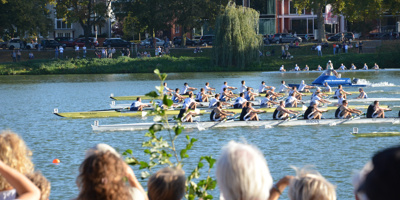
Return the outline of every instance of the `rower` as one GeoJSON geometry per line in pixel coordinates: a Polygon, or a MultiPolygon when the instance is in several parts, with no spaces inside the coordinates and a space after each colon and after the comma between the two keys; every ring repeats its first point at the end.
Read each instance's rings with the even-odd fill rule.
{"type": "Polygon", "coordinates": [[[232,116],[235,114],[232,112],[222,110],[222,102],[217,102],[216,107],[212,111],[210,115],[210,120],[213,121],[221,121],[227,117],[228,116],[232,116]]]}
{"type": "Polygon", "coordinates": [[[325,88],[321,91],[326,92],[331,92],[332,91],[331,88],[327,82],[324,83],[325,88]]]}
{"type": "Polygon", "coordinates": [[[333,65],[334,64],[330,61],[332,60],[329,60],[326,66],[326,70],[334,70],[333,65]]]}
{"type": "Polygon", "coordinates": [[[285,101],[285,107],[297,107],[297,105],[299,101],[300,100],[298,100],[295,98],[293,92],[285,101]]]}
{"type": "Polygon", "coordinates": [[[378,70],[379,70],[379,65],[378,67],[377,63],[375,63],[373,69],[378,70]]]}
{"type": "Polygon", "coordinates": [[[205,85],[204,89],[206,94],[210,94],[211,96],[213,90],[214,92],[215,90],[216,89],[209,86],[209,82],[206,82],[205,85]]]}
{"type": "Polygon", "coordinates": [[[289,87],[286,85],[285,86],[285,81],[283,80],[281,81],[282,85],[280,87],[278,92],[281,93],[285,93],[291,88],[289,87]]]}
{"type": "Polygon", "coordinates": [[[239,90],[240,93],[244,93],[247,89],[248,88],[245,84],[245,81],[243,80],[242,79],[241,84],[242,84],[239,90]]]}
{"type": "Polygon", "coordinates": [[[368,107],[367,112],[367,118],[385,118],[385,114],[384,111],[391,111],[391,109],[387,108],[383,108],[379,106],[379,101],[375,100],[373,104],[368,107]]]}
{"type": "Polygon", "coordinates": [[[271,100],[275,100],[283,95],[284,94],[281,95],[275,92],[275,87],[271,87],[271,89],[267,91],[267,95],[268,93],[271,97],[271,100]]]}
{"type": "Polygon", "coordinates": [[[301,93],[297,91],[297,87],[295,85],[292,89],[292,90],[289,91],[289,95],[290,97],[292,93],[296,99],[301,100],[302,100],[302,96],[306,96],[306,95],[301,93]]]}
{"type": "Polygon", "coordinates": [[[226,102],[231,100],[230,99],[235,97],[236,96],[230,93],[228,93],[232,91],[228,91],[228,87],[224,88],[223,87],[223,92],[221,94],[220,101],[226,102]]]}
{"type": "Polygon", "coordinates": [[[272,86],[267,86],[265,85],[265,81],[262,81],[260,86],[258,90],[259,93],[266,93],[266,89],[270,89],[271,87],[272,86]]]}
{"type": "Polygon", "coordinates": [[[204,90],[204,88],[201,88],[199,93],[197,93],[196,97],[196,101],[199,102],[207,102],[209,101],[208,97],[210,96],[206,94],[204,90]]]}
{"type": "Polygon", "coordinates": [[[225,88],[229,89],[226,91],[230,94],[233,94],[233,92],[229,90],[233,90],[238,88],[234,87],[232,87],[227,85],[227,82],[224,82],[224,84],[221,88],[221,93],[220,91],[221,95],[224,91],[224,87],[225,88]]]}
{"type": "Polygon", "coordinates": [[[364,70],[368,70],[368,67],[366,63],[365,62],[363,69],[364,70]]]}
{"type": "Polygon", "coordinates": [[[185,99],[183,104],[182,109],[181,108],[177,118],[181,120],[183,122],[193,122],[193,116],[196,116],[197,114],[196,112],[192,112],[192,111],[187,112],[189,109],[194,110],[196,109],[196,106],[197,104],[193,98],[193,93],[190,93],[188,98],[185,99]],[[185,114],[186,112],[186,116],[185,114]]]}
{"type": "Polygon", "coordinates": [[[149,107],[151,106],[147,104],[143,104],[141,101],[141,97],[137,97],[137,100],[132,103],[130,107],[130,111],[142,111],[143,109],[143,107],[149,107]]]}
{"type": "Polygon", "coordinates": [[[307,65],[304,66],[306,67],[302,70],[305,71],[309,71],[309,66],[307,65]]]}
{"type": "Polygon", "coordinates": [[[190,87],[189,88],[188,83],[184,83],[184,86],[180,94],[183,95],[187,95],[193,91],[198,89],[196,88],[190,87]]]}
{"type": "Polygon", "coordinates": [[[247,87],[246,91],[244,93],[244,98],[249,101],[254,101],[255,97],[257,94],[252,92],[251,89],[252,89],[251,87],[247,87]]]}
{"type": "Polygon", "coordinates": [[[317,71],[322,71],[322,67],[319,65],[318,64],[317,71]]]}
{"type": "Polygon", "coordinates": [[[315,104],[319,105],[319,104],[323,103],[324,104],[331,104],[331,102],[327,100],[322,98],[322,94],[324,94],[320,92],[316,92],[314,96],[311,100],[310,105],[315,104]]]}
{"type": "Polygon", "coordinates": [[[344,97],[343,93],[340,93],[338,98],[338,102],[337,106],[341,106],[342,105],[344,100],[346,100],[344,97]]]}
{"type": "MultiPolygon", "coordinates": [[[[211,99],[209,104],[209,108],[213,108],[216,107],[217,102],[220,102],[219,100],[220,98],[220,94],[216,93],[218,94],[215,94],[215,98],[211,99]]],[[[230,104],[225,102],[221,102],[221,103],[222,105],[229,106],[233,106],[230,104]]]]}
{"type": "Polygon", "coordinates": [[[167,83],[165,81],[164,83],[163,86],[164,84],[163,94],[166,95],[171,96],[172,94],[173,91],[174,93],[174,90],[167,87],[167,83]]]}
{"type": "Polygon", "coordinates": [[[285,109],[285,106],[284,101],[280,101],[279,104],[280,104],[276,109],[273,114],[273,119],[278,120],[284,120],[288,119],[290,114],[296,114],[299,112],[297,111],[296,111],[285,109]]]}
{"type": "Polygon", "coordinates": [[[238,98],[237,97],[233,106],[233,108],[243,108],[244,103],[248,102],[247,101],[244,97],[244,93],[240,93],[239,97],[238,98]]]}
{"type": "Polygon", "coordinates": [[[346,70],[347,69],[344,65],[343,63],[342,63],[338,70],[346,70]]]}
{"type": "Polygon", "coordinates": [[[295,65],[294,71],[301,71],[300,67],[296,64],[295,65]]]}
{"type": "Polygon", "coordinates": [[[248,102],[245,103],[245,107],[242,108],[242,111],[240,117],[240,121],[259,121],[259,119],[257,113],[266,113],[266,111],[259,110],[252,107],[252,103],[248,101],[248,102]]]}
{"type": "Polygon", "coordinates": [[[351,93],[347,92],[342,89],[342,85],[338,85],[338,87],[335,92],[333,98],[337,99],[338,98],[340,93],[344,94],[343,95],[343,99],[344,97],[346,100],[346,95],[351,95],[351,93]]]}
{"type": "Polygon", "coordinates": [[[352,62],[350,70],[356,70],[357,69],[355,65],[354,66],[354,62],[353,64],[352,62]]]}
{"type": "Polygon", "coordinates": [[[360,93],[358,97],[355,98],[359,99],[367,99],[368,98],[367,93],[362,89],[364,88],[359,88],[359,91],[360,93]]]}
{"type": "Polygon", "coordinates": [[[286,72],[286,69],[284,69],[284,65],[281,66],[279,71],[282,72],[286,72]]]}
{"type": "Polygon", "coordinates": [[[343,119],[347,118],[351,118],[352,117],[352,113],[361,115],[362,111],[355,109],[350,108],[349,109],[347,100],[344,100],[342,105],[338,107],[336,111],[335,112],[335,118],[343,119]]]}
{"type": "Polygon", "coordinates": [[[179,103],[183,101],[183,100],[186,98],[182,96],[179,94],[179,90],[180,91],[178,87],[177,89],[176,87],[175,92],[172,97],[172,101],[175,103],[179,103]]]}
{"type": "Polygon", "coordinates": [[[319,95],[322,99],[322,97],[327,96],[326,94],[322,93],[320,88],[318,87],[316,87],[316,91],[312,93],[314,94],[311,95],[311,100],[317,95],[319,95]]]}
{"type": "Polygon", "coordinates": [[[328,110],[322,110],[318,109],[318,104],[314,103],[312,103],[307,109],[304,114],[304,119],[322,119],[322,113],[324,112],[328,112],[328,110]]]}
{"type": "Polygon", "coordinates": [[[261,100],[260,107],[261,108],[267,107],[271,107],[271,104],[275,104],[275,105],[279,103],[274,101],[273,101],[270,96],[271,95],[267,93],[265,96],[265,98],[261,100]]]}
{"type": "Polygon", "coordinates": [[[299,86],[298,91],[301,92],[310,92],[309,88],[310,89],[316,88],[314,86],[310,86],[306,85],[304,80],[302,80],[300,85],[299,86]]]}

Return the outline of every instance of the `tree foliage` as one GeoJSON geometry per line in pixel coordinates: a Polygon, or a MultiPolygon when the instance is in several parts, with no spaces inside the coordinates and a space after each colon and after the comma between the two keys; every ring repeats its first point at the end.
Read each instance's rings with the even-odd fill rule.
{"type": "Polygon", "coordinates": [[[223,12],[217,17],[215,29],[215,39],[213,43],[213,54],[216,65],[225,66],[235,66],[243,69],[249,63],[259,60],[259,51],[262,45],[262,38],[257,33],[259,17],[259,13],[253,9],[240,6],[236,7],[236,3],[229,3],[223,12]]]}
{"type": "Polygon", "coordinates": [[[7,30],[8,33],[14,36],[19,36],[21,37],[27,34],[31,36],[36,36],[40,34],[46,37],[52,25],[52,21],[49,17],[49,10],[45,7],[54,1],[52,0],[0,0],[0,33],[3,34],[7,30]]]}

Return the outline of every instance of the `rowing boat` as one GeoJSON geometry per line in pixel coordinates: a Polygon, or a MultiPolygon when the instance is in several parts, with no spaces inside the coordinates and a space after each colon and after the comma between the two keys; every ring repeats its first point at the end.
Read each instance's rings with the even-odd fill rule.
{"type": "MultiPolygon", "coordinates": [[[[387,72],[396,71],[400,71],[400,68],[388,68],[384,69],[380,69],[376,70],[374,69],[364,70],[360,69],[356,70],[336,70],[337,72],[342,73],[350,73],[367,72],[387,72]]],[[[323,71],[319,71],[314,70],[310,71],[285,71],[287,72],[273,71],[263,72],[261,73],[274,74],[278,74],[293,73],[297,74],[298,73],[320,73],[323,71]]]]}
{"type": "MultiPolygon", "coordinates": [[[[368,98],[366,99],[347,99],[346,98],[347,102],[358,103],[365,103],[377,101],[382,102],[393,102],[400,101],[400,98],[368,98]]],[[[328,101],[334,102],[338,100],[339,99],[324,99],[326,100],[330,100],[328,101]]],[[[305,100],[307,101],[301,101],[305,103],[310,103],[310,100],[305,100]]]]}
{"type": "MultiPolygon", "coordinates": [[[[110,105],[110,108],[113,109],[125,109],[130,108],[131,104],[116,104],[115,101],[112,101],[110,105]]],[[[209,106],[209,102],[197,102],[200,104],[195,107],[199,108],[208,108],[209,106]]],[[[253,106],[258,106],[260,105],[260,101],[249,101],[253,103],[253,106]]],[[[183,104],[182,103],[178,103],[175,107],[182,107],[183,104]]],[[[227,102],[232,104],[235,102],[227,102]]],[[[153,105],[151,104],[146,104],[151,106],[153,105]]]]}
{"type": "MultiPolygon", "coordinates": [[[[186,122],[181,124],[187,129],[199,129],[222,128],[242,127],[263,128],[269,128],[279,126],[292,126],[315,125],[329,125],[358,124],[380,124],[384,123],[389,124],[400,124],[400,118],[373,118],[375,119],[367,118],[363,118],[361,119],[333,119],[311,120],[291,120],[287,121],[281,120],[275,120],[253,121],[236,121],[230,120],[219,122],[213,122],[209,121],[205,122],[196,122],[190,123],[186,122]]],[[[92,131],[132,131],[147,130],[155,123],[138,123],[126,124],[104,125],[99,125],[98,121],[94,121],[96,122],[92,126],[92,131]]],[[[172,127],[178,124],[174,122],[170,122],[170,127],[172,127]]]]}
{"type": "MultiPolygon", "coordinates": [[[[93,118],[116,117],[138,117],[147,115],[149,113],[146,111],[131,111],[117,110],[95,111],[72,112],[68,112],[60,113],[59,114],[58,109],[53,109],[55,110],[53,113],[58,116],[62,117],[73,118],[93,118]]],[[[176,110],[167,110],[164,112],[168,115],[178,115],[180,110],[176,110]]],[[[352,105],[354,106],[348,106],[351,108],[367,109],[368,105],[352,105]]],[[[305,111],[307,107],[303,106],[302,107],[290,108],[287,109],[298,111],[305,111]]],[[[224,110],[236,113],[241,113],[242,109],[224,109],[224,110]]],[[[261,108],[259,109],[268,112],[274,112],[276,108],[261,108]]],[[[210,113],[212,109],[206,109],[204,110],[200,110],[200,113],[204,114],[205,113],[210,113]]],[[[322,109],[331,110],[335,110],[338,108],[336,107],[327,107],[322,109]]]]}
{"type": "Polygon", "coordinates": [[[372,132],[368,133],[351,133],[351,135],[358,137],[379,137],[396,136],[400,136],[400,132],[372,132]]]}

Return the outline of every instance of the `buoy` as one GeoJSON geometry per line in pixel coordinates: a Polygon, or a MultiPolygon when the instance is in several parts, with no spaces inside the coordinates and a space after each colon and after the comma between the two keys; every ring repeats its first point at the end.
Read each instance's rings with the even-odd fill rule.
{"type": "Polygon", "coordinates": [[[59,159],[55,159],[51,162],[55,164],[59,164],[60,162],[60,160],[59,159]]]}

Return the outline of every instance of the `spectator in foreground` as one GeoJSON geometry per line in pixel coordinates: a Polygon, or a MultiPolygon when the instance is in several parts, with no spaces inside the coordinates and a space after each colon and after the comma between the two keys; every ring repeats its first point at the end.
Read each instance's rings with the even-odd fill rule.
{"type": "Polygon", "coordinates": [[[272,180],[267,163],[263,155],[256,147],[246,144],[236,143],[235,141],[231,141],[223,148],[217,163],[216,175],[218,184],[223,198],[227,200],[239,199],[242,200],[251,200],[255,199],[264,200],[268,199],[269,195],[269,191],[272,187],[272,180]]]}
{"type": "Polygon", "coordinates": [[[183,198],[185,194],[186,184],[185,186],[186,181],[185,174],[183,170],[179,168],[171,168],[167,167],[160,170],[154,174],[149,178],[148,185],[148,198],[151,200],[179,200],[183,198]]]}
{"type": "Polygon", "coordinates": [[[50,195],[51,185],[49,181],[39,172],[35,172],[26,175],[29,180],[32,181],[33,184],[37,186],[40,191],[41,194],[39,199],[42,200],[48,200],[50,195]]]}

